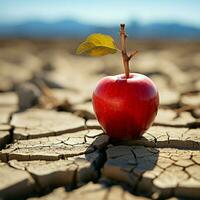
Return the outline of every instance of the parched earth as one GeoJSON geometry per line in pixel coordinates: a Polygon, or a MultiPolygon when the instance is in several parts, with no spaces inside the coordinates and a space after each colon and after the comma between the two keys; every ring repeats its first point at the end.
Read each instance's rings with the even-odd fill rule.
{"type": "Polygon", "coordinates": [[[131,65],[132,71],[145,74],[153,80],[158,87],[160,95],[160,108],[153,125],[142,137],[136,140],[122,141],[115,141],[111,139],[103,132],[96,119],[92,108],[91,97],[92,91],[100,78],[107,75],[117,74],[122,71],[120,55],[112,55],[100,58],[91,58],[72,55],[78,44],[77,41],[54,40],[48,41],[12,40],[7,41],[0,41],[0,199],[27,199],[31,200],[44,199],[82,199],[114,200],[149,199],[200,199],[200,42],[174,42],[161,41],[129,42],[133,49],[137,48],[141,52],[131,65]]]}

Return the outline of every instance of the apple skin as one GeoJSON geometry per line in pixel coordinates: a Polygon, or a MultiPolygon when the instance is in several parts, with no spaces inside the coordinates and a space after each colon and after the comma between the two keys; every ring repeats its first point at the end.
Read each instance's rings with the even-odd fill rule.
{"type": "Polygon", "coordinates": [[[92,102],[96,117],[106,134],[112,138],[120,140],[131,139],[136,139],[142,135],[151,125],[155,117],[156,117],[159,104],[159,97],[157,89],[153,81],[144,75],[136,73],[131,73],[127,79],[124,74],[117,75],[113,76],[108,76],[101,79],[98,83],[96,88],[93,93],[92,102]]]}

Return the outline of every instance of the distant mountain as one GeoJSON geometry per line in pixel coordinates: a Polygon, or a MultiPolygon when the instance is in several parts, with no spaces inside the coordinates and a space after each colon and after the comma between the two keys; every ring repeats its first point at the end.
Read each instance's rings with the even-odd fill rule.
{"type": "Polygon", "coordinates": [[[148,38],[200,38],[200,28],[196,28],[191,26],[184,25],[176,23],[156,23],[144,25],[141,25],[137,23],[133,23],[130,27],[130,33],[128,34],[135,35],[135,37],[148,38]]]}
{"type": "Polygon", "coordinates": [[[0,36],[11,37],[29,37],[33,38],[42,37],[67,37],[72,36],[76,37],[90,33],[91,31],[92,26],[76,22],[77,21],[68,20],[64,20],[66,21],[60,21],[53,23],[44,22],[40,21],[32,21],[15,25],[0,25],[0,36]]]}
{"type": "MultiPolygon", "coordinates": [[[[73,20],[65,20],[52,23],[37,21],[32,21],[15,25],[0,25],[0,37],[4,37],[41,38],[51,38],[74,37],[84,37],[92,33],[98,32],[110,34],[114,36],[119,33],[119,27],[115,26],[110,27],[96,26],[94,25],[81,23],[73,20]]],[[[197,28],[189,26],[176,23],[155,23],[151,24],[143,25],[137,22],[131,22],[127,27],[127,32],[129,33],[129,37],[140,38],[183,38],[187,39],[190,38],[200,38],[200,28],[197,28]]]]}

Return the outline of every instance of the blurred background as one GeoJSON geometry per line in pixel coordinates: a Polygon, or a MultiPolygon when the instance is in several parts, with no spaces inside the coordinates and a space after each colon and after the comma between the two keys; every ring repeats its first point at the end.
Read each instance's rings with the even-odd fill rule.
{"type": "Polygon", "coordinates": [[[200,1],[196,0],[178,0],[168,1],[155,0],[157,1],[143,0],[138,1],[130,0],[103,0],[99,1],[87,0],[65,1],[67,0],[43,0],[39,1],[29,0],[0,0],[0,92],[17,90],[19,85],[29,82],[33,83],[36,78],[41,80],[54,91],[63,89],[65,94],[82,96],[86,99],[90,101],[92,91],[99,79],[106,75],[112,75],[124,72],[121,62],[121,56],[119,53],[99,58],[94,58],[75,55],[75,51],[80,42],[84,40],[86,36],[92,33],[105,33],[113,36],[117,44],[119,39],[119,23],[126,23],[128,36],[129,36],[128,47],[131,50],[139,50],[140,53],[131,61],[130,67],[132,72],[136,72],[143,73],[151,77],[156,83],[160,91],[161,101],[161,106],[166,107],[179,108],[188,104],[183,99],[189,95],[194,95],[194,105],[198,104],[198,97],[200,85],[200,11],[200,1]]]}
{"type": "Polygon", "coordinates": [[[128,25],[128,30],[130,38],[153,38],[194,39],[200,37],[200,2],[197,0],[186,1],[188,0],[160,1],[140,0],[142,1],[127,0],[123,1],[115,0],[105,1],[107,0],[97,1],[87,0],[83,1],[79,0],[73,1],[57,0],[43,0],[39,1],[29,0],[0,0],[0,33],[1,37],[15,37],[38,38],[55,38],[64,37],[62,38],[73,37],[81,38],[91,33],[98,32],[108,33],[117,36],[119,23],[123,22],[128,25]]]}

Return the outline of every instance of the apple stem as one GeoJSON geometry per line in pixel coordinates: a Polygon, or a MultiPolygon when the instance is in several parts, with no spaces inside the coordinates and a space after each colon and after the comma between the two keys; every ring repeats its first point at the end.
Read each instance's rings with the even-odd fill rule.
{"type": "Polygon", "coordinates": [[[130,53],[130,55],[127,54],[126,45],[126,40],[127,36],[125,30],[125,24],[120,24],[120,30],[121,46],[121,51],[123,62],[125,72],[125,76],[128,80],[129,76],[129,62],[133,56],[134,57],[138,52],[139,51],[132,51],[134,52],[130,53]]]}
{"type": "Polygon", "coordinates": [[[127,36],[125,32],[125,24],[121,24],[120,26],[120,30],[121,44],[121,50],[123,62],[125,73],[126,78],[129,78],[129,60],[126,49],[126,40],[127,36]]]}

